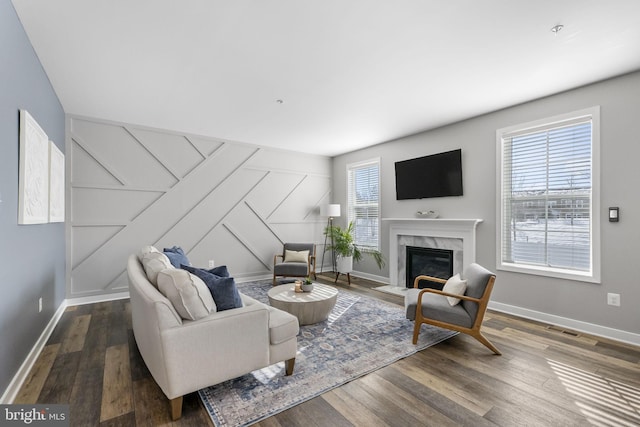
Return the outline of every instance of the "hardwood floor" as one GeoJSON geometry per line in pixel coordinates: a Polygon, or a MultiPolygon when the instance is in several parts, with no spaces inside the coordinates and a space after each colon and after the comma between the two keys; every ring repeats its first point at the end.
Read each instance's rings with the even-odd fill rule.
{"type": "MultiPolygon", "coordinates": [[[[640,348],[490,311],[485,318],[483,331],[504,354],[498,357],[470,337],[459,335],[258,423],[259,427],[318,426],[589,426],[640,426],[640,348]]],[[[206,426],[212,424],[196,393],[185,396],[182,418],[175,423],[170,420],[169,403],[151,377],[138,352],[132,332],[129,300],[121,300],[67,308],[14,403],[70,403],[71,426],[206,426]]],[[[372,282],[353,277],[350,290],[402,305],[402,298],[372,290],[372,282]]],[[[347,288],[346,277],[342,276],[337,286],[347,288]]],[[[321,277],[318,281],[333,284],[333,277],[321,277]]]]}

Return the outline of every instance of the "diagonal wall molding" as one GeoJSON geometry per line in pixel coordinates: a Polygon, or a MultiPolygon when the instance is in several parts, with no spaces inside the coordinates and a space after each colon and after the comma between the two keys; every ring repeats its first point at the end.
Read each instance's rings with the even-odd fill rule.
{"type": "Polygon", "coordinates": [[[310,241],[321,244],[324,218],[318,218],[317,204],[329,201],[331,182],[330,158],[282,151],[246,144],[229,142],[118,123],[69,116],[67,143],[69,165],[72,177],[83,177],[70,181],[69,199],[71,216],[68,249],[70,271],[67,296],[71,298],[122,292],[128,288],[124,268],[128,255],[145,245],[154,244],[160,249],[175,245],[183,246],[193,265],[207,266],[208,260],[215,259],[217,264],[226,264],[235,277],[269,273],[274,253],[280,252],[284,241],[310,241]],[[127,220],[126,212],[132,211],[131,196],[150,191],[160,194],[127,220]],[[93,161],[121,183],[121,187],[106,182],[96,183],[91,174],[96,166],[93,161]],[[75,246],[84,248],[75,260],[75,246]],[[116,224],[122,228],[114,232],[107,232],[116,224]],[[76,150],[83,150],[87,155],[74,156],[76,150]],[[119,153],[104,151],[109,147],[117,148],[119,153]]]}

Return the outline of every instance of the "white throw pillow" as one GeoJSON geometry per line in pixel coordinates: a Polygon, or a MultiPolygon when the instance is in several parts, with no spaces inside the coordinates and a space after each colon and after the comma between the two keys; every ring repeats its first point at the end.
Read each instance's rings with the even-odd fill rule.
{"type": "Polygon", "coordinates": [[[153,246],[148,245],[150,246],[145,246],[141,248],[138,254],[138,258],[140,262],[142,262],[144,255],[148,253],[161,253],[158,249],[153,246]]]}
{"type": "MultiPolygon", "coordinates": [[[[458,295],[464,295],[467,287],[467,281],[461,279],[458,273],[447,280],[442,290],[445,292],[458,295]]],[[[450,297],[446,297],[450,305],[453,306],[457,305],[461,300],[458,298],[450,297]]]]}
{"type": "Polygon", "coordinates": [[[158,275],[158,287],[161,293],[167,297],[182,318],[188,320],[196,320],[205,317],[217,309],[212,296],[206,284],[198,277],[185,270],[172,268],[161,271],[158,275]]]}
{"type": "Polygon", "coordinates": [[[167,256],[160,252],[149,252],[143,255],[142,264],[148,279],[156,288],[158,287],[157,280],[158,273],[163,270],[171,268],[174,268],[167,256]]]}
{"type": "Polygon", "coordinates": [[[307,263],[309,255],[309,250],[301,251],[295,251],[285,250],[284,262],[302,262],[307,263]]]}

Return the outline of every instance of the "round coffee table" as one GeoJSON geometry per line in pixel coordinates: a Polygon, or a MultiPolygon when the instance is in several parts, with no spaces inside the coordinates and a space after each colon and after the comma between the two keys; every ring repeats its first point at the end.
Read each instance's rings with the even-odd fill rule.
{"type": "Polygon", "coordinates": [[[295,284],[287,284],[274,287],[268,291],[269,303],[274,307],[292,314],[298,318],[300,325],[308,325],[320,322],[328,319],[329,314],[335,305],[338,292],[335,288],[314,282],[314,289],[310,292],[305,292],[295,293],[295,284]]]}

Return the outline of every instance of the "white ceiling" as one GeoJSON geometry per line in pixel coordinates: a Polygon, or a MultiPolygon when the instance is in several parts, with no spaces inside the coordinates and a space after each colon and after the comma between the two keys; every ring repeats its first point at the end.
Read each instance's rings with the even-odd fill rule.
{"type": "Polygon", "coordinates": [[[285,0],[182,0],[13,0],[14,6],[64,108],[66,113],[331,156],[426,130],[628,72],[640,69],[640,1],[636,0],[285,0]],[[556,36],[549,30],[558,23],[565,26],[556,36]]]}

